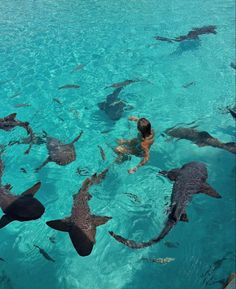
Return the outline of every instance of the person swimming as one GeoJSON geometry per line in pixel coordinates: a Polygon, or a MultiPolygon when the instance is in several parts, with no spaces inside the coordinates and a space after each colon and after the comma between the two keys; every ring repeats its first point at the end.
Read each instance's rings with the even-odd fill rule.
{"type": "Polygon", "coordinates": [[[130,116],[132,117],[128,117],[129,121],[133,121],[137,122],[137,128],[139,132],[136,138],[130,139],[132,140],[120,139],[117,141],[119,145],[114,150],[118,155],[117,159],[116,160],[117,162],[121,162],[125,160],[127,160],[128,156],[126,155],[135,155],[135,156],[143,158],[136,167],[130,169],[127,171],[131,174],[136,172],[138,168],[146,164],[148,161],[150,157],[149,151],[151,146],[154,142],[154,135],[155,137],[154,131],[151,127],[151,123],[145,118],[138,118],[134,116],[130,116]]]}

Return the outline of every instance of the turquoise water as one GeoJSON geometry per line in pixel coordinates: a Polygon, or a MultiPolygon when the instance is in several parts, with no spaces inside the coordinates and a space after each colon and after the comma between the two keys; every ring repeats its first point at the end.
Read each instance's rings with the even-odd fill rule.
{"type": "MultiPolygon", "coordinates": [[[[43,130],[65,142],[69,142],[83,129],[84,134],[76,145],[77,160],[64,168],[51,162],[37,174],[33,171],[47,156],[46,145],[34,146],[29,155],[24,155],[27,146],[10,146],[2,157],[6,166],[3,182],[12,184],[15,193],[20,193],[40,179],[42,187],[36,197],[46,206],[46,213],[38,221],[21,223],[15,222],[1,230],[0,256],[7,261],[0,263],[0,270],[5,278],[0,278],[0,289],[31,289],[132,289],[177,289],[222,288],[219,283],[212,285],[206,283],[222,279],[234,271],[235,231],[235,156],[225,151],[208,147],[200,148],[187,141],[169,141],[160,135],[164,130],[177,124],[188,124],[195,121],[199,128],[226,142],[235,141],[235,123],[229,114],[222,114],[219,109],[235,103],[235,72],[229,65],[235,59],[235,4],[233,0],[219,1],[165,1],[161,0],[99,1],[8,0],[0,2],[0,81],[1,117],[17,111],[17,118],[29,122],[35,132],[39,133],[43,130]],[[44,223],[48,220],[60,218],[69,215],[72,203],[72,195],[77,192],[86,177],[76,174],[76,168],[86,168],[90,174],[104,169],[116,158],[111,149],[117,138],[130,138],[136,134],[135,124],[128,124],[127,118],[130,114],[149,118],[156,131],[156,140],[151,150],[151,161],[132,176],[126,172],[140,160],[134,157],[131,161],[112,166],[107,177],[102,184],[91,189],[92,199],[89,204],[94,214],[112,216],[113,220],[98,228],[95,245],[92,254],[85,258],[78,256],[71,243],[68,235],[51,229],[44,223]],[[180,244],[178,248],[167,248],[162,242],[152,247],[141,250],[132,250],[115,241],[107,232],[112,230],[124,236],[138,241],[147,240],[159,233],[166,217],[165,211],[171,194],[172,185],[168,180],[155,176],[159,170],[179,167],[192,159],[207,163],[209,174],[208,182],[224,197],[219,200],[202,195],[196,195],[188,208],[189,223],[179,223],[165,239],[180,244]],[[116,122],[109,121],[97,106],[113,90],[104,87],[126,79],[140,79],[145,80],[126,87],[119,96],[134,108],[124,113],[122,118],[116,122]],[[201,36],[200,47],[185,50],[176,44],[155,41],[154,35],[171,37],[185,34],[193,27],[200,27],[204,25],[216,25],[218,34],[201,36]],[[166,265],[144,262],[141,257],[173,257],[175,261],[166,265]],[[55,263],[48,262],[38,252],[34,244],[41,246],[55,259],[55,263]],[[57,90],[60,86],[71,83],[81,85],[79,89],[57,90]],[[103,147],[107,156],[106,163],[101,160],[97,144],[103,147]],[[217,270],[211,269],[212,264],[227,255],[226,259],[217,270]],[[197,83],[185,90],[182,85],[192,81],[197,83]],[[134,202],[126,193],[136,194],[139,201],[134,202]],[[15,108],[14,106],[22,103],[32,105],[28,107],[15,108]],[[81,70],[73,71],[78,64],[86,65],[81,70]],[[55,236],[56,244],[52,244],[48,239],[55,236]],[[27,170],[27,175],[20,171],[21,167],[27,170]],[[62,106],[52,99],[60,99],[62,106]]],[[[18,128],[11,132],[0,131],[0,143],[5,144],[26,135],[24,131],[18,128]]]]}

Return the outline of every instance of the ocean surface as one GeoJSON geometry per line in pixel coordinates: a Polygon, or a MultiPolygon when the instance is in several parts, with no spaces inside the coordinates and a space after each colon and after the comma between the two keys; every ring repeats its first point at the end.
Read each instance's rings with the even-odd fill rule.
{"type": "MultiPolygon", "coordinates": [[[[163,135],[165,129],[176,126],[196,126],[225,142],[235,142],[235,122],[230,114],[224,113],[224,107],[235,105],[235,71],[229,64],[235,61],[235,2],[231,0],[190,0],[175,1],[153,0],[96,0],[0,0],[0,118],[16,111],[18,120],[28,121],[35,133],[40,134],[44,131],[66,143],[70,142],[83,130],[82,138],[75,144],[78,159],[65,167],[50,163],[36,174],[35,170],[47,157],[46,144],[34,145],[29,155],[24,155],[27,145],[8,146],[2,156],[5,166],[3,184],[10,183],[15,194],[19,194],[39,180],[43,184],[36,196],[45,206],[46,212],[40,219],[30,222],[13,222],[0,231],[0,255],[5,261],[0,261],[0,289],[201,289],[221,289],[222,285],[218,281],[224,279],[235,270],[235,238],[236,234],[235,183],[236,159],[234,154],[212,147],[200,147],[186,140],[171,139],[163,135]],[[164,225],[173,183],[156,174],[161,170],[176,168],[190,161],[201,161],[207,165],[209,177],[208,182],[222,195],[222,199],[215,199],[203,194],[195,195],[187,210],[189,223],[179,222],[163,241],[151,247],[135,251],[120,244],[107,233],[111,230],[125,237],[138,241],[145,241],[158,235],[164,225]],[[112,216],[112,220],[97,229],[96,243],[90,256],[82,257],[77,254],[67,234],[49,228],[44,222],[70,215],[73,197],[87,176],[77,174],[78,168],[89,176],[111,166],[103,183],[91,188],[90,192],[93,197],[89,203],[92,213],[101,216],[112,216]],[[127,121],[130,115],[149,118],[156,133],[155,143],[151,148],[149,163],[130,176],[127,171],[141,160],[135,157],[121,164],[112,164],[116,156],[112,149],[116,144],[116,139],[136,137],[136,125],[127,121]],[[119,97],[130,106],[118,121],[112,121],[97,106],[114,90],[106,86],[129,79],[141,81],[125,86],[119,97]],[[193,40],[186,44],[155,41],[154,36],[174,37],[186,34],[193,27],[201,27],[205,25],[217,25],[217,34],[202,35],[197,45],[193,40]],[[146,261],[142,258],[166,258],[175,258],[173,262],[164,265],[146,261]],[[42,247],[56,262],[47,261],[33,245],[42,247]],[[80,89],[57,89],[66,84],[80,84],[80,89]],[[103,162],[97,145],[103,146],[107,159],[103,162]],[[165,241],[174,243],[178,248],[169,248],[165,241]],[[187,88],[182,87],[191,82],[195,83],[187,88]],[[55,238],[55,244],[50,241],[51,237],[55,238]]],[[[11,141],[16,141],[26,136],[25,131],[19,127],[9,132],[0,131],[0,144],[6,145],[11,141]]]]}

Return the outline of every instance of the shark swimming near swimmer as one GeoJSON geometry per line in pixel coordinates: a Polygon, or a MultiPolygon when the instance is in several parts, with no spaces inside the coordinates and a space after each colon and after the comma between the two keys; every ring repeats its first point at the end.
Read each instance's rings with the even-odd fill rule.
{"type": "Polygon", "coordinates": [[[220,194],[213,189],[206,181],[208,177],[208,173],[205,164],[198,162],[191,162],[187,163],[180,168],[173,169],[169,171],[161,171],[160,174],[167,177],[172,181],[174,181],[171,198],[171,203],[170,205],[168,217],[164,227],[160,234],[156,237],[148,241],[144,242],[137,242],[133,240],[126,239],[123,237],[114,233],[113,231],[109,232],[111,236],[121,243],[133,249],[139,249],[151,246],[159,242],[166,237],[166,236],[174,227],[179,221],[188,222],[188,217],[186,211],[186,206],[191,200],[194,195],[201,193],[203,193],[214,198],[221,198],[220,194]]]}

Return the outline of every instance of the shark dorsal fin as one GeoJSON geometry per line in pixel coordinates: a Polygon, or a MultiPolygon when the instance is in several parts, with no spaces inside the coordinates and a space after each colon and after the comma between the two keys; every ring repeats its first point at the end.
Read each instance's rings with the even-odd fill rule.
{"type": "Polygon", "coordinates": [[[71,221],[70,217],[65,218],[60,220],[55,220],[46,222],[47,225],[52,228],[56,230],[65,232],[69,232],[69,231],[71,227],[71,221]]]}
{"type": "Polygon", "coordinates": [[[15,120],[15,118],[17,114],[15,113],[13,113],[9,115],[4,118],[6,121],[15,120]]]}
{"type": "Polygon", "coordinates": [[[0,220],[0,229],[1,229],[13,221],[15,220],[10,217],[6,215],[3,215],[0,220]]]}
{"type": "Polygon", "coordinates": [[[33,186],[22,193],[21,196],[29,196],[34,197],[35,194],[39,189],[41,185],[41,182],[39,182],[33,185],[33,186]]]}
{"type": "Polygon", "coordinates": [[[95,226],[99,226],[104,224],[107,223],[111,218],[112,220],[112,217],[104,216],[97,216],[93,215],[93,222],[95,226]]]}

